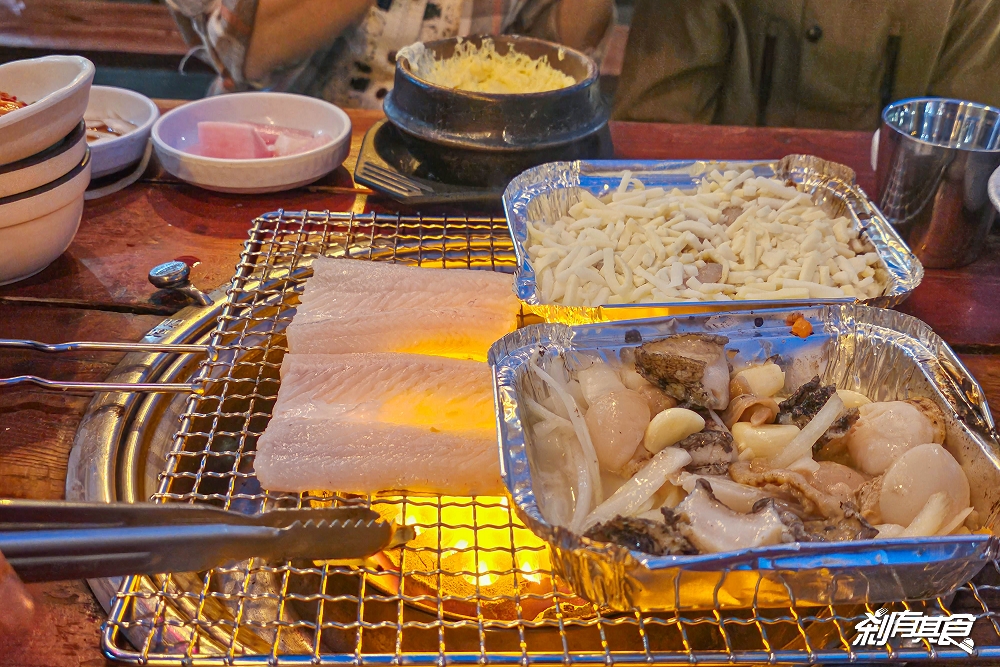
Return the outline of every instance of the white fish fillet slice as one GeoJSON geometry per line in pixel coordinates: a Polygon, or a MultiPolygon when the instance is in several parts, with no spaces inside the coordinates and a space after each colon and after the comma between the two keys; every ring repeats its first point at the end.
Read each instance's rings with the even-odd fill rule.
{"type": "Polygon", "coordinates": [[[287,354],[281,368],[282,381],[271,420],[258,442],[254,471],[264,488],[279,491],[332,490],[362,494],[393,489],[461,495],[495,493],[501,491],[490,368],[486,363],[421,355],[367,353],[342,355],[287,354]]]}
{"type": "Polygon", "coordinates": [[[306,289],[302,297],[304,303],[311,299],[309,292],[321,293],[326,291],[371,293],[376,292],[412,293],[427,292],[440,295],[444,303],[461,306],[468,296],[485,296],[491,299],[516,301],[512,289],[514,278],[508,274],[470,269],[435,269],[355,259],[334,259],[327,257],[317,257],[313,264],[313,277],[306,282],[306,289]]]}
{"type": "Polygon", "coordinates": [[[362,494],[393,490],[402,490],[453,495],[496,495],[502,492],[496,438],[480,431],[436,433],[426,429],[381,423],[359,423],[325,419],[277,419],[273,420],[259,440],[255,463],[256,475],[264,488],[274,491],[300,492],[323,489],[362,494]]]}
{"type": "Polygon", "coordinates": [[[446,423],[480,423],[493,432],[492,374],[488,365],[480,362],[423,355],[391,353],[369,353],[334,355],[290,353],[285,356],[281,368],[281,384],[271,417],[335,417],[354,420],[400,421],[423,406],[432,407],[446,423]],[[382,414],[383,409],[393,411],[390,415],[382,414]]]}
{"type": "Polygon", "coordinates": [[[297,315],[288,326],[286,331],[289,348],[293,353],[334,354],[357,352],[414,352],[480,359],[484,359],[489,348],[496,340],[513,330],[516,322],[513,312],[500,313],[477,309],[402,309],[393,311],[369,312],[362,310],[314,321],[301,321],[297,315]]]}
{"type": "Polygon", "coordinates": [[[319,321],[348,312],[362,312],[389,311],[403,309],[455,309],[484,310],[488,312],[516,314],[519,306],[508,285],[508,293],[499,299],[489,293],[454,295],[444,298],[435,292],[421,292],[373,291],[366,293],[354,293],[338,291],[331,289],[322,293],[309,291],[310,281],[303,299],[297,308],[294,319],[301,323],[319,321]],[[463,298],[464,303],[456,303],[463,298]]]}
{"type": "Polygon", "coordinates": [[[295,315],[287,330],[290,351],[298,353],[344,353],[370,351],[416,352],[483,359],[491,344],[514,328],[518,302],[512,291],[512,277],[488,271],[419,268],[372,261],[318,258],[313,263],[314,276],[308,280],[295,315]]]}

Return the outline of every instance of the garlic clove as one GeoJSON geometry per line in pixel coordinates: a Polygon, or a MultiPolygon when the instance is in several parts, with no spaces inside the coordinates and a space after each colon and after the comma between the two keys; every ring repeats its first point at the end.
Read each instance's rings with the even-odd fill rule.
{"type": "Polygon", "coordinates": [[[645,448],[654,454],[669,446],[673,445],[687,437],[704,429],[706,420],[697,413],[689,409],[675,407],[664,410],[654,416],[646,428],[643,441],[645,448]]]}

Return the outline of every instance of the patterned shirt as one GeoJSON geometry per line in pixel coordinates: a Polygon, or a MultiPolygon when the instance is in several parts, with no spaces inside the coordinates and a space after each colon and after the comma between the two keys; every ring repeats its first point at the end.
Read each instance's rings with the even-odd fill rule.
{"type": "Polygon", "coordinates": [[[166,0],[187,39],[203,48],[220,74],[214,92],[262,89],[298,92],[323,98],[345,107],[381,108],[382,99],[392,87],[396,51],[410,43],[474,34],[496,34],[514,32],[556,41],[555,8],[560,0],[377,0],[358,24],[344,32],[330,45],[317,51],[304,62],[269,74],[262,80],[248,80],[243,71],[258,0],[166,0]]]}

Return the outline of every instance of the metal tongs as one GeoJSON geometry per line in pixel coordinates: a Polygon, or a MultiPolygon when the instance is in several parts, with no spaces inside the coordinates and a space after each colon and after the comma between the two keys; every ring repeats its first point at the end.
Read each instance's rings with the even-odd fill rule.
{"type": "Polygon", "coordinates": [[[278,509],[250,516],[205,506],[180,504],[124,503],[112,504],[11,500],[0,500],[0,550],[23,581],[32,582],[142,574],[204,571],[226,563],[256,556],[275,563],[293,559],[324,560],[356,560],[413,539],[413,528],[386,523],[375,511],[363,508],[278,509]]]}

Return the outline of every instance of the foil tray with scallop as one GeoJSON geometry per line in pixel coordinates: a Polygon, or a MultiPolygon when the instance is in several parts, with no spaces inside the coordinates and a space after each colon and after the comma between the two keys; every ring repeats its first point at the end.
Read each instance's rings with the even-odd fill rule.
{"type": "Polygon", "coordinates": [[[613,609],[653,611],[877,603],[943,597],[969,581],[995,555],[1000,506],[1000,442],[982,389],[950,348],[923,322],[898,312],[854,304],[830,304],[794,309],[766,309],[575,325],[549,323],[529,326],[509,334],[493,345],[488,358],[494,368],[501,461],[505,483],[520,519],[549,545],[553,567],[581,597],[613,609]],[[547,519],[553,502],[573,503],[572,489],[542,482],[560,463],[537,456],[530,410],[548,398],[550,389],[529,368],[546,357],[560,357],[568,369],[598,357],[606,361],[618,359],[622,349],[673,335],[694,333],[725,336],[728,359],[733,368],[775,360],[785,373],[786,387],[794,389],[817,374],[825,384],[861,393],[878,402],[927,397],[943,411],[946,433],[944,445],[968,478],[972,513],[963,534],[833,542],[792,542],[719,553],[653,556],[615,544],[591,540],[547,519]],[[787,319],[796,312],[809,322],[813,332],[803,338],[793,334],[787,319]]]}

